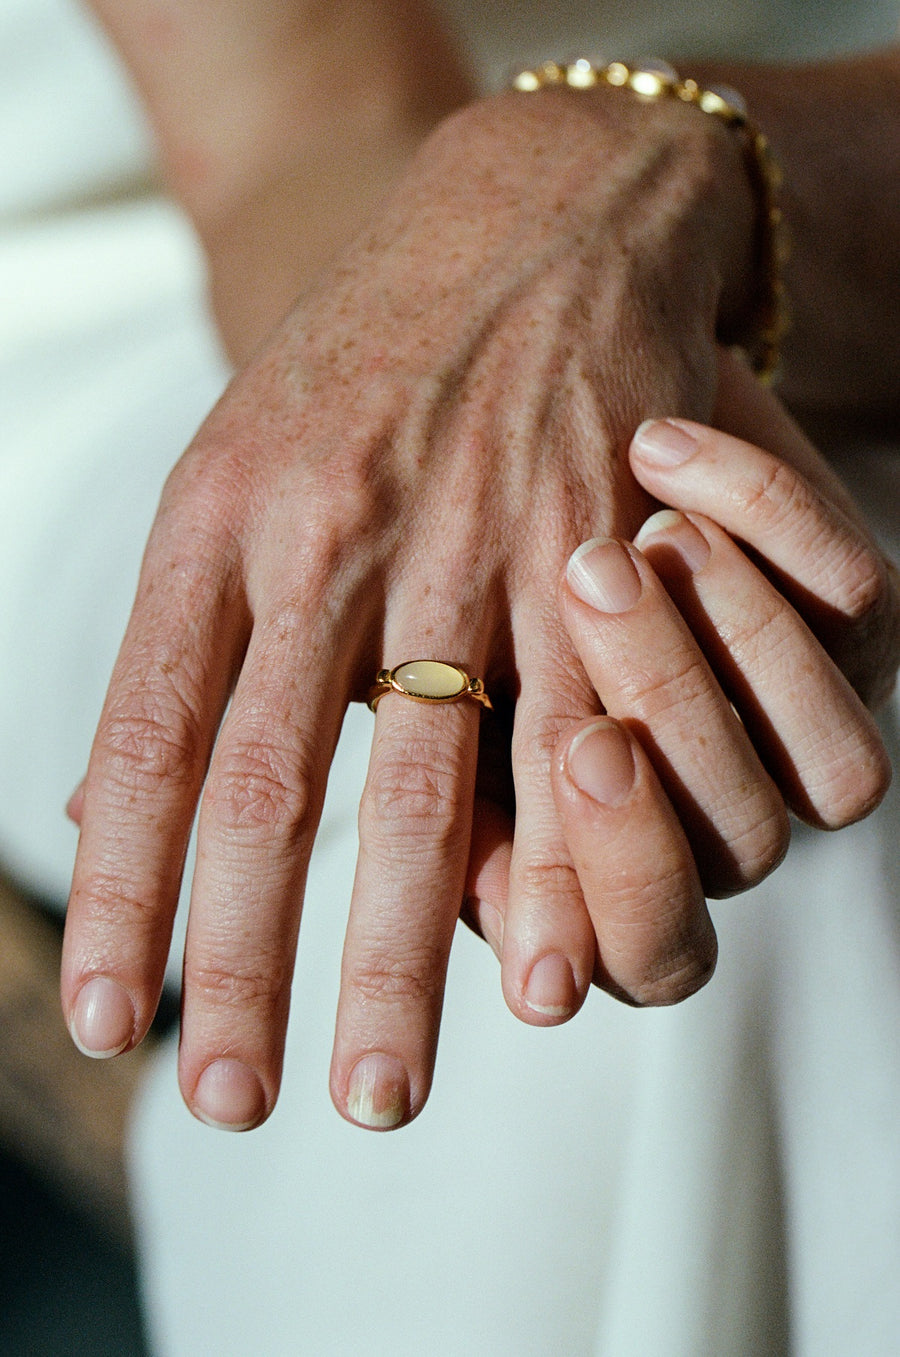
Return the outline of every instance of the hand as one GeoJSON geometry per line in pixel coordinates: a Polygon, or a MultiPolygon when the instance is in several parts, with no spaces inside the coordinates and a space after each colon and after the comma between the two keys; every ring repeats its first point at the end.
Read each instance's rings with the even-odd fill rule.
{"type": "MultiPolygon", "coordinates": [[[[650,493],[675,508],[707,515],[761,557],[764,570],[812,632],[837,667],[871,711],[881,707],[894,691],[900,660],[900,578],[896,565],[881,552],[846,486],[787,413],[780,401],[757,383],[743,365],[727,353],[720,356],[718,399],[714,419],[727,438],[700,430],[700,457],[654,464],[633,447],[631,464],[637,478],[650,493]]],[[[800,805],[791,807],[815,824],[816,811],[805,814],[800,805]]]]}
{"type": "MultiPolygon", "coordinates": [[[[787,807],[816,827],[836,829],[872,811],[887,789],[891,772],[875,726],[845,673],[867,699],[882,700],[894,686],[900,654],[900,592],[896,570],[877,548],[842,485],[774,399],[736,362],[724,354],[717,419],[767,432],[770,453],[713,429],[681,420],[649,422],[634,438],[629,456],[637,478],[656,498],[676,507],[653,514],[635,539],[638,550],[622,542],[589,543],[575,551],[561,593],[561,608],[574,643],[609,716],[591,719],[561,737],[552,768],[557,802],[598,949],[598,982],[628,998],[664,967],[668,979],[679,956],[695,966],[703,947],[711,970],[716,949],[699,882],[716,893],[725,845],[711,841],[703,804],[687,789],[698,780],[684,775],[685,759],[693,760],[733,803],[755,782],[772,777],[787,807]]],[[[469,888],[469,914],[499,953],[502,949],[507,848],[499,821],[484,821],[469,888]]],[[[581,931],[574,927],[555,938],[556,955],[577,953],[581,931]]]]}
{"type": "MultiPolygon", "coordinates": [[[[596,712],[596,698],[556,614],[556,580],[573,545],[595,530],[630,534],[648,508],[623,456],[633,428],[653,410],[708,416],[717,379],[713,339],[723,277],[740,276],[753,210],[731,134],[685,107],[554,92],[488,101],[445,123],[420,153],[380,218],[319,282],[260,358],[238,378],[170,479],[147,551],[133,616],[116,666],[88,771],[63,970],[63,1004],[79,1044],[98,1055],[133,1047],[148,1028],[159,992],[188,834],[204,785],[186,957],[180,1079],[189,1106],[204,1120],[238,1129],[261,1122],[277,1095],[303,881],[345,703],[363,697],[377,669],[424,653],[457,660],[515,713],[511,757],[516,789],[516,828],[506,920],[504,988],[512,1009],[529,1022],[557,1021],[581,1004],[594,971],[595,941],[587,924],[573,971],[551,960],[556,997],[547,998],[547,943],[584,905],[547,776],[559,732],[596,712]]],[[[332,1077],[336,1106],[363,1125],[397,1125],[421,1110],[431,1078],[447,956],[466,878],[477,761],[478,709],[470,702],[439,710],[390,696],[380,703],[360,825],[360,854],[344,958],[332,1077]]],[[[773,785],[760,778],[737,807],[686,757],[683,775],[725,857],[729,889],[758,878],[783,852],[783,809],[773,785]]],[[[642,997],[656,1002],[686,994],[709,971],[705,953],[686,975],[655,976],[642,997]]]]}

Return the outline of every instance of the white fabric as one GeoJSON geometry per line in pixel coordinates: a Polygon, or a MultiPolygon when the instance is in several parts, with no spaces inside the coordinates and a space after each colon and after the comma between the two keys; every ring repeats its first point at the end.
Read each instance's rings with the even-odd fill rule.
{"type": "Polygon", "coordinates": [[[194,236],[173,207],[146,192],[151,143],[115,61],[84,12],[69,0],[0,0],[0,507],[0,645],[0,862],[52,902],[66,898],[76,834],[59,812],[85,770],[92,730],[132,600],[143,546],[165,476],[227,377],[206,313],[202,267],[194,236]]]}
{"type": "MultiPolygon", "coordinates": [[[[800,1357],[893,1357],[900,1347],[900,1061],[899,792],[867,823],[829,839],[800,831],[786,866],[753,894],[714,908],[721,945],[720,970],[706,991],[675,1011],[634,1013],[597,994],[570,1026],[546,1032],[522,1027],[505,1011],[490,953],[461,929],[452,964],[435,1092],[423,1117],[396,1136],[374,1136],[349,1128],[329,1106],[327,1076],[341,940],[355,853],[355,813],[371,719],[358,708],[348,715],[310,877],[282,1102],[269,1124],[247,1137],[227,1137],[194,1123],[177,1097],[173,1047],[157,1062],[136,1121],[133,1156],[150,1323],[157,1357],[373,1353],[446,1357],[759,1357],[790,1352],[800,1357]]],[[[146,180],[147,138],[94,28],[65,0],[0,0],[0,430],[0,645],[0,858],[47,895],[63,898],[75,838],[60,811],[81,770],[134,583],[143,541],[164,475],[226,376],[203,311],[197,250],[176,212],[151,198],[122,192],[146,180]]],[[[651,22],[635,36],[633,6],[532,3],[521,41],[510,25],[515,6],[489,6],[495,31],[467,31],[487,78],[498,64],[571,47],[654,51],[723,50],[738,34],[741,49],[763,57],[877,42],[896,30],[896,2],[694,5],[650,4],[651,22]]],[[[889,448],[850,462],[883,532],[899,546],[900,458],[889,448]]],[[[897,706],[885,722],[895,759],[897,706]]],[[[473,6],[451,0],[460,23],[473,6]]]]}

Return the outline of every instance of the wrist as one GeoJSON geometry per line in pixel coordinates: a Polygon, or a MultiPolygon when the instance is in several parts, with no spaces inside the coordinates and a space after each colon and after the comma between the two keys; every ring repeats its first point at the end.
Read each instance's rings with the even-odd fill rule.
{"type": "Polygon", "coordinates": [[[551,90],[593,100],[605,123],[610,112],[629,114],[634,130],[624,136],[649,135],[662,147],[677,124],[677,110],[689,110],[693,123],[682,117],[677,134],[683,143],[669,159],[676,194],[686,192],[689,200],[699,190],[707,225],[713,228],[708,245],[711,259],[721,261],[721,282],[716,331],[723,342],[741,344],[759,375],[769,380],[778,365],[780,341],[787,325],[782,276],[786,247],[779,200],[781,173],[760,130],[749,120],[742,97],[730,88],[702,85],[692,78],[682,79],[667,63],[653,62],[631,68],[620,61],[599,65],[583,58],[564,64],[550,61],[518,73],[511,86],[516,92],[533,94],[551,90]],[[636,105],[641,108],[638,124],[633,121],[636,105]],[[609,104],[611,91],[620,97],[609,104]]]}

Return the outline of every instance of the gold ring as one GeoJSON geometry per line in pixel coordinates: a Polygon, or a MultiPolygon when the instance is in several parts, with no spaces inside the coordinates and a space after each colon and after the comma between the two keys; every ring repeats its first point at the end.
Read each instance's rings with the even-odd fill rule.
{"type": "Polygon", "coordinates": [[[491,709],[492,705],[480,679],[470,677],[461,667],[448,662],[426,659],[406,662],[391,670],[381,669],[367,697],[368,706],[374,712],[379,701],[386,693],[393,691],[416,701],[434,703],[452,703],[471,697],[487,709],[491,709]]]}

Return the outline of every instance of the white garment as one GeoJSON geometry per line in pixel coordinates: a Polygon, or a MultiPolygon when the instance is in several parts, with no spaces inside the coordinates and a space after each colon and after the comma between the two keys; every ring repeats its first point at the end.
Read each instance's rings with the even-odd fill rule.
{"type": "MultiPolygon", "coordinates": [[[[722,959],[706,991],[675,1010],[636,1013],[597,993],[566,1028],[535,1031],[506,1012],[492,955],[462,929],[453,955],[434,1094],[423,1116],[396,1136],[374,1136],[347,1126],[329,1105],[327,1079],[341,941],[355,854],[355,815],[371,718],[353,708],[338,753],[309,882],[282,1099],[270,1123],[248,1137],[227,1137],[195,1123],[180,1103],[171,1048],[157,1064],[136,1120],[133,1157],[150,1321],[157,1357],[380,1354],[445,1357],[769,1357],[893,1357],[900,1348],[900,1098],[899,793],[867,822],[830,839],[800,830],[787,863],[756,892],[714,908],[722,959]]],[[[96,33],[66,0],[0,0],[0,430],[0,644],[0,858],[47,895],[63,897],[75,838],[60,807],[80,775],[159,489],[168,468],[224,382],[224,369],[202,309],[202,280],[193,240],[172,208],[121,189],[146,181],[147,139],[96,33]]],[[[724,51],[734,39],[758,57],[830,50],[887,39],[897,27],[897,2],[731,5],[651,3],[639,48],[656,52],[724,51]]],[[[487,80],[500,64],[573,49],[635,50],[633,4],[586,5],[531,2],[521,43],[506,6],[489,6],[496,32],[467,32],[487,80]]],[[[900,457],[890,449],[852,462],[881,530],[899,546],[900,457]]],[[[884,723],[898,765],[897,706],[884,723]]],[[[464,24],[472,4],[446,0],[464,24]]]]}

